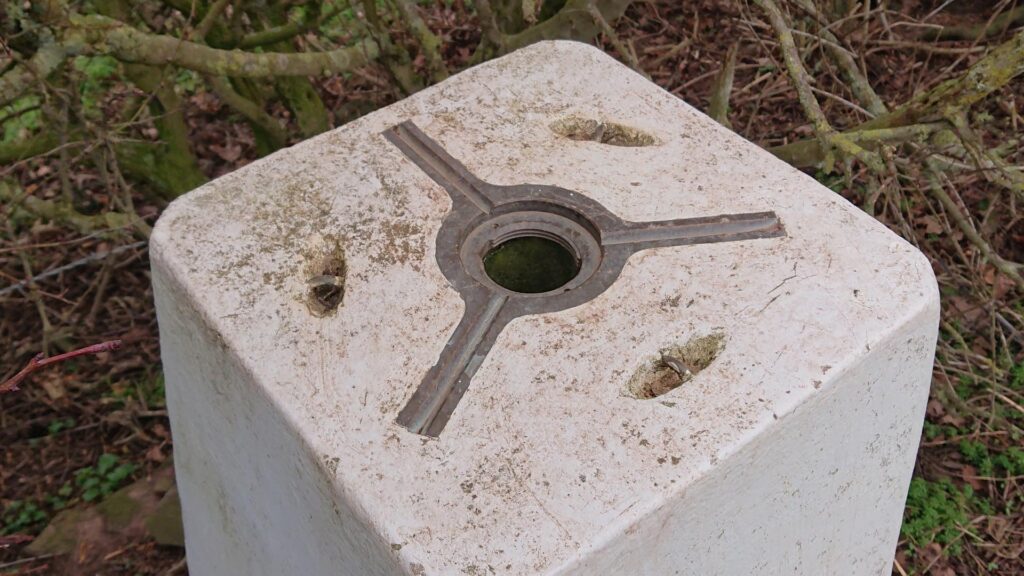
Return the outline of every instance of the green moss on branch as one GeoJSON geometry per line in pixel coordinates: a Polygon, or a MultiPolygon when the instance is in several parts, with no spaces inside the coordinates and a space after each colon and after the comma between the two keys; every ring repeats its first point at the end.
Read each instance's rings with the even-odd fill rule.
{"type": "Polygon", "coordinates": [[[153,66],[174,65],[210,75],[238,77],[311,76],[344,72],[366,65],[379,55],[377,44],[371,40],[365,40],[353,46],[330,51],[294,53],[251,53],[238,50],[224,50],[167,36],[147,33],[115,20],[100,16],[76,16],[71,17],[72,28],[69,32],[84,51],[110,55],[124,62],[145,64],[153,66]]]}

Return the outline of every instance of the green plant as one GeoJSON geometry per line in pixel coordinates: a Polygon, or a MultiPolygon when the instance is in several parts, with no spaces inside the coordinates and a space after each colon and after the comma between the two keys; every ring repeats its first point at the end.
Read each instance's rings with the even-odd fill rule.
{"type": "Polygon", "coordinates": [[[196,93],[198,88],[202,81],[200,76],[194,72],[189,70],[179,70],[179,71],[175,78],[175,85],[179,88],[182,93],[189,94],[196,93]]]}
{"type": "Polygon", "coordinates": [[[28,502],[24,500],[13,500],[3,509],[3,534],[14,534],[18,532],[26,532],[39,527],[42,523],[46,522],[46,512],[34,502],[28,502]]]}
{"type": "Polygon", "coordinates": [[[34,503],[18,500],[11,502],[5,507],[2,518],[3,522],[3,526],[0,534],[11,534],[29,531],[46,521],[48,515],[34,503]]]}
{"type": "Polygon", "coordinates": [[[24,138],[41,127],[42,123],[42,112],[40,108],[40,98],[35,95],[29,95],[17,99],[8,106],[0,107],[0,124],[3,128],[2,137],[0,143],[14,142],[24,138]]]}
{"type": "Polygon", "coordinates": [[[144,402],[145,406],[152,408],[165,406],[165,386],[163,374],[159,373],[152,377],[129,382],[117,382],[110,385],[108,392],[104,394],[104,402],[124,407],[133,399],[144,402]]]}
{"type": "Polygon", "coordinates": [[[89,502],[108,495],[121,485],[137,468],[133,463],[120,463],[117,456],[105,453],[98,458],[96,465],[79,469],[75,474],[75,483],[81,491],[82,500],[89,502]]]}
{"type": "Polygon", "coordinates": [[[838,194],[842,192],[846,186],[846,182],[842,175],[827,172],[823,170],[818,170],[815,174],[815,178],[820,183],[838,194]]]}
{"type": "Polygon", "coordinates": [[[964,400],[968,400],[974,393],[974,390],[976,386],[976,382],[971,377],[964,375],[959,377],[958,382],[955,386],[955,391],[958,397],[964,400]]]}
{"type": "Polygon", "coordinates": [[[970,524],[970,512],[976,510],[986,513],[991,513],[991,508],[985,500],[975,495],[973,490],[968,484],[959,488],[946,477],[932,483],[918,476],[912,480],[908,495],[904,521],[901,531],[903,537],[908,539],[915,546],[922,546],[934,541],[947,547],[946,552],[953,556],[958,556],[962,550],[960,539],[962,532],[975,533],[970,524]]]}
{"type": "Polygon", "coordinates": [[[87,115],[95,115],[99,113],[100,100],[108,87],[108,80],[115,76],[119,67],[118,61],[109,56],[77,56],[73,62],[74,69],[82,74],[83,78],[79,86],[79,91],[83,108],[87,115]]]}
{"type": "Polygon", "coordinates": [[[982,443],[966,440],[960,442],[960,452],[969,463],[976,467],[980,475],[986,477],[1013,476],[1024,475],[1024,450],[1017,447],[1011,447],[1002,452],[990,453],[989,448],[982,443]]]}
{"type": "Polygon", "coordinates": [[[1021,363],[1014,366],[1010,369],[1010,374],[1009,385],[1011,389],[1018,390],[1024,389],[1024,363],[1021,363]]]}
{"type": "Polygon", "coordinates": [[[68,504],[73,492],[73,488],[70,483],[64,483],[55,495],[46,496],[46,501],[54,511],[59,511],[65,508],[68,504]]]}
{"type": "Polygon", "coordinates": [[[54,435],[64,430],[72,429],[76,424],[75,418],[56,419],[50,422],[47,427],[47,431],[48,435],[54,435]]]}

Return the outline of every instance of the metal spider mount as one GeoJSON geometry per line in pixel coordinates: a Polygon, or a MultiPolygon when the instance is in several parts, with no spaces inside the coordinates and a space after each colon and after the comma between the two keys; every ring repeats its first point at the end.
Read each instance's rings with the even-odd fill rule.
{"type": "Polygon", "coordinates": [[[631,222],[623,220],[583,194],[555,186],[526,184],[507,186],[491,185],[477,178],[409,120],[386,130],[383,135],[450,195],[453,207],[443,222],[436,239],[436,257],[440,270],[465,301],[465,313],[440,355],[397,418],[398,423],[414,433],[434,437],[440,434],[496,339],[506,325],[519,316],[560,311],[585,303],[605,291],[616,280],[629,257],[638,251],[654,248],[785,236],[784,227],[774,212],[745,213],[649,222],[631,222]],[[514,238],[539,237],[555,242],[574,256],[579,271],[568,283],[548,292],[524,293],[511,291],[492,280],[484,270],[484,257],[496,247],[514,238]]]}

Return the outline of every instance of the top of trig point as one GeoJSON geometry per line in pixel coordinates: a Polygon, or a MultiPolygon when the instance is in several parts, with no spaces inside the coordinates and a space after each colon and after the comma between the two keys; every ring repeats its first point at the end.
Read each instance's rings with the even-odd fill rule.
{"type": "Polygon", "coordinates": [[[917,251],[846,201],[588,45],[547,41],[470,70],[389,107],[225,176],[175,202],[160,221],[152,241],[155,266],[190,302],[259,385],[252,392],[271,401],[319,459],[325,472],[409,568],[428,574],[465,572],[499,565],[503,574],[552,574],[616,535],[700,478],[723,459],[818,393],[873,346],[917,316],[933,310],[937,298],[929,264],[917,251]],[[522,236],[555,243],[575,266],[565,277],[536,289],[493,278],[482,257],[495,246],[522,236]]]}

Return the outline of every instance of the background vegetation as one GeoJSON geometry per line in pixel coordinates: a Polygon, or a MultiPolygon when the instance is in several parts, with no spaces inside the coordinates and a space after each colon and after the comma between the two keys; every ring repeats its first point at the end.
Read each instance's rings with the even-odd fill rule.
{"type": "Polygon", "coordinates": [[[123,349],[74,358],[57,367],[34,371],[16,390],[0,383],[0,573],[172,574],[187,571],[174,536],[150,520],[166,510],[174,489],[164,477],[173,446],[166,418],[145,246],[152,224],[173,197],[275,150],[345,123],[481,61],[545,38],[571,38],[597,44],[658,84],[820,180],[915,244],[930,257],[943,291],[943,320],[927,419],[893,574],[1023,574],[1024,570],[1024,449],[1024,278],[1024,187],[1021,108],[1024,103],[1024,6],[1013,0],[336,0],[8,0],[0,9],[0,380],[12,377],[37,353],[52,355],[117,337],[123,349]],[[74,528],[99,517],[105,528],[84,539],[74,528]],[[61,525],[67,538],[62,547],[50,536],[61,525]]]}

